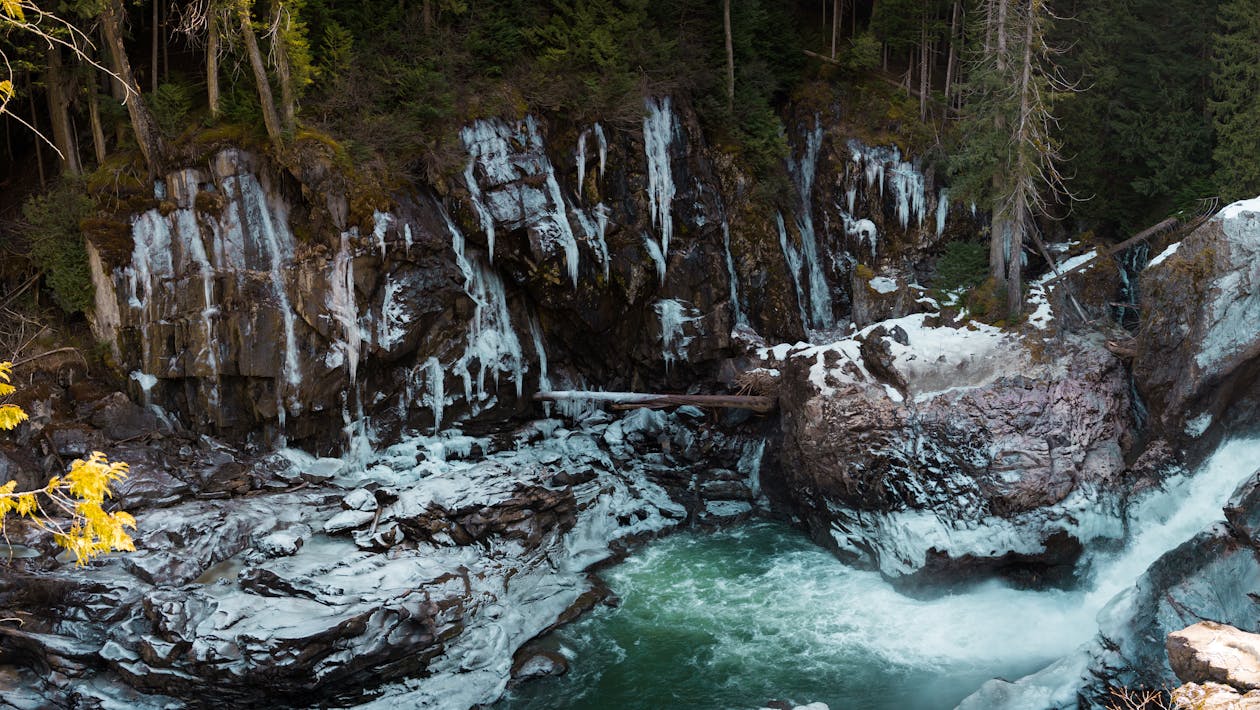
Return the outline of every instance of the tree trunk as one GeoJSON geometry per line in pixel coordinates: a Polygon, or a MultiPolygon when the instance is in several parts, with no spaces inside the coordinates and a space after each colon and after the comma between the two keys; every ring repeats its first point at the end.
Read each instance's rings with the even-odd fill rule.
{"type": "Polygon", "coordinates": [[[1032,96],[1032,67],[1035,18],[1032,13],[1036,10],[1030,5],[1026,21],[1022,71],[1019,84],[1020,98],[1020,118],[1015,138],[1015,144],[1018,156],[1015,168],[1014,217],[1014,228],[1012,232],[1011,261],[1007,270],[1007,305],[1011,318],[1022,312],[1022,283],[1021,276],[1023,236],[1029,225],[1030,216],[1030,201],[1034,198],[1030,191],[1035,189],[1034,174],[1037,168],[1030,162],[1029,151],[1035,149],[1028,144],[1032,140],[1029,124],[1032,96]]]}
{"type": "Polygon", "coordinates": [[[218,58],[220,38],[219,34],[218,15],[212,3],[207,11],[206,83],[210,115],[213,120],[218,120],[220,113],[220,90],[218,66],[218,58]]]}
{"type": "Polygon", "coordinates": [[[238,13],[244,42],[256,82],[265,127],[269,137],[279,151],[283,145],[282,131],[279,117],[277,113],[263,58],[254,32],[250,15],[250,3],[246,0],[238,4],[238,13]]]}
{"type": "MultiPolygon", "coordinates": [[[[1007,259],[1012,258],[1009,247],[1011,239],[1010,215],[1006,206],[995,205],[991,238],[990,265],[991,275],[997,288],[1005,288],[1008,269],[1007,259]]],[[[1006,37],[1007,7],[1009,0],[996,0],[997,5],[996,22],[989,23],[989,34],[995,42],[996,68],[999,77],[1006,78],[1006,37]]],[[[1003,171],[999,169],[993,176],[994,194],[1000,196],[1004,194],[1002,178],[1003,171]]],[[[1005,122],[1000,110],[994,118],[998,135],[1004,135],[1005,122]]]]}
{"type": "Polygon", "coordinates": [[[840,0],[833,0],[831,35],[831,58],[836,59],[837,43],[837,37],[839,29],[839,18],[841,10],[840,4],[840,0]]]}
{"type": "Polygon", "coordinates": [[[927,34],[926,17],[921,25],[920,54],[921,63],[920,70],[920,118],[921,122],[926,122],[927,118],[927,104],[929,89],[928,66],[929,68],[929,51],[927,34]]]}
{"type": "Polygon", "coordinates": [[[151,91],[155,93],[158,87],[159,79],[159,51],[160,41],[159,37],[160,27],[160,8],[161,4],[160,0],[153,0],[153,6],[152,29],[152,41],[151,64],[150,68],[151,76],[151,91]]]}
{"type": "Polygon", "coordinates": [[[296,106],[295,93],[292,85],[291,68],[288,56],[286,34],[287,16],[282,2],[277,1],[273,3],[272,14],[275,24],[273,31],[273,47],[276,72],[281,94],[281,117],[283,122],[282,127],[285,132],[291,134],[295,128],[296,122],[296,106]]]}
{"type": "Polygon", "coordinates": [[[725,43],[727,66],[727,84],[728,112],[733,112],[734,92],[735,84],[732,27],[731,22],[731,0],[724,0],[724,21],[725,43]]]}
{"type": "Polygon", "coordinates": [[[960,16],[961,0],[955,0],[952,7],[949,44],[946,72],[944,94],[947,107],[950,103],[955,67],[955,63],[957,59],[958,31],[960,16]]]}
{"type": "Polygon", "coordinates": [[[131,66],[125,51],[121,30],[121,19],[123,15],[122,0],[108,0],[101,14],[101,26],[112,61],[114,71],[125,87],[125,102],[138,145],[152,175],[160,174],[165,154],[165,147],[155,121],[141,98],[131,66]]]}
{"type": "MultiPolygon", "coordinates": [[[[41,192],[47,190],[45,170],[43,161],[42,150],[43,140],[35,139],[35,144],[38,174],[41,192]]],[[[37,135],[42,138],[38,128],[37,115],[36,107],[34,97],[34,93],[30,92],[28,95],[31,114],[30,127],[37,135]]]]}
{"type": "Polygon", "coordinates": [[[94,153],[98,166],[104,163],[107,155],[107,148],[100,115],[99,104],[100,98],[94,89],[88,101],[89,117],[93,140],[94,153]]]}
{"type": "Polygon", "coordinates": [[[65,173],[77,175],[82,171],[75,144],[70,118],[67,82],[68,78],[64,69],[59,45],[53,45],[47,50],[46,94],[54,144],[61,155],[62,168],[65,173]]]}
{"type": "Polygon", "coordinates": [[[431,32],[433,23],[432,0],[424,0],[422,7],[422,25],[424,33],[427,37],[431,32]]]}

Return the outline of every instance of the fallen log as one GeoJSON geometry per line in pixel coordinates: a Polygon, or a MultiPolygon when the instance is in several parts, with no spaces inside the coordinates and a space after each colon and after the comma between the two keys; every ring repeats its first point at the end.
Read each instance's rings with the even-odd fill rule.
{"type": "Polygon", "coordinates": [[[574,401],[597,402],[611,404],[615,409],[656,408],[664,408],[684,406],[694,406],[704,408],[725,408],[746,409],[758,412],[769,412],[775,409],[777,402],[775,398],[763,396],[741,395],[692,395],[621,392],[561,391],[537,392],[532,399],[536,401],[548,401],[553,402],[574,401]]]}

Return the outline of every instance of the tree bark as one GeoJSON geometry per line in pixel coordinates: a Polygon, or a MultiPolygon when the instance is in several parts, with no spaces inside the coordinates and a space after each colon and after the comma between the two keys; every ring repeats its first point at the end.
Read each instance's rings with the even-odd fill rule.
{"type": "Polygon", "coordinates": [[[724,24],[727,67],[727,88],[728,112],[733,112],[734,93],[735,83],[732,28],[731,19],[731,0],[724,0],[724,24]]]}
{"type": "Polygon", "coordinates": [[[431,32],[433,23],[432,0],[424,0],[422,6],[422,25],[424,33],[427,37],[431,32]]]}
{"type": "Polygon", "coordinates": [[[951,98],[955,67],[955,63],[957,59],[958,31],[960,16],[961,0],[955,0],[952,7],[949,44],[946,72],[944,94],[947,107],[951,98]]]}
{"type": "Polygon", "coordinates": [[[101,26],[111,58],[114,71],[125,87],[125,102],[138,145],[152,176],[160,173],[165,154],[165,146],[152,115],[142,99],[122,40],[121,21],[123,15],[122,0],[108,0],[101,14],[101,26]]]}
{"type": "Polygon", "coordinates": [[[207,32],[206,65],[207,92],[210,115],[213,120],[218,120],[220,113],[220,90],[218,66],[218,56],[220,39],[219,35],[218,16],[212,2],[207,11],[207,32]]]}
{"type": "Polygon", "coordinates": [[[252,24],[249,0],[238,0],[237,8],[243,38],[258,90],[265,128],[270,139],[279,151],[283,145],[282,129],[269,82],[265,65],[252,24]]]}
{"type": "Polygon", "coordinates": [[[107,148],[100,115],[99,103],[100,98],[94,89],[88,101],[89,117],[93,140],[94,153],[98,166],[104,163],[107,155],[107,148]]]}
{"type": "MultiPolygon", "coordinates": [[[[45,170],[43,161],[42,148],[43,140],[34,140],[35,146],[39,181],[41,192],[47,190],[45,170]]],[[[32,130],[38,135],[40,134],[38,126],[36,106],[33,91],[28,96],[31,114],[30,125],[32,130]]]]}
{"type": "Polygon", "coordinates": [[[272,12],[275,24],[273,31],[273,46],[277,79],[280,87],[282,128],[287,133],[292,133],[296,124],[296,102],[294,89],[292,84],[291,67],[287,51],[287,41],[285,37],[286,14],[282,2],[278,1],[273,3],[272,12]]]}
{"type": "Polygon", "coordinates": [[[54,143],[61,154],[62,169],[66,173],[75,175],[80,174],[82,170],[75,145],[74,134],[70,120],[67,77],[62,60],[60,46],[54,45],[47,49],[46,93],[54,143]]]}
{"type": "MultiPolygon", "coordinates": [[[[1011,236],[1010,216],[1005,206],[995,205],[993,222],[991,234],[990,271],[996,287],[1005,289],[1008,270],[1007,260],[1012,257],[1009,247],[1011,236]]],[[[1006,73],[1006,36],[1007,8],[1009,0],[996,0],[997,7],[996,22],[989,22],[988,34],[995,42],[995,60],[998,76],[1004,78],[1006,73]]],[[[1004,193],[1002,181],[1003,170],[999,169],[993,176],[994,194],[1000,196],[1004,193]]],[[[1004,135],[1005,122],[1000,110],[995,117],[996,128],[999,135],[1004,135]]],[[[993,20],[995,16],[990,12],[989,19],[993,20]]]]}
{"type": "Polygon", "coordinates": [[[837,49],[837,37],[839,29],[839,18],[841,10],[840,4],[840,0],[833,0],[831,44],[831,58],[835,60],[837,49]]]}
{"type": "Polygon", "coordinates": [[[160,0],[153,0],[152,35],[152,40],[151,63],[150,69],[151,73],[151,91],[156,93],[158,86],[159,80],[160,14],[160,8],[161,4],[160,0]]]}
{"type": "Polygon", "coordinates": [[[1009,314],[1013,317],[1022,312],[1022,248],[1024,235],[1028,228],[1031,215],[1030,202],[1033,198],[1035,166],[1031,164],[1028,151],[1035,149],[1028,145],[1031,139],[1028,123],[1030,117],[1032,85],[1032,65],[1035,18],[1032,13],[1036,10],[1029,4],[1024,36],[1023,63],[1019,86],[1020,94],[1020,118],[1016,134],[1017,161],[1015,171],[1014,214],[1011,247],[1011,259],[1007,271],[1007,304],[1009,314]]]}
{"type": "Polygon", "coordinates": [[[929,65],[929,52],[927,32],[926,17],[921,25],[920,54],[921,63],[920,72],[920,122],[926,122],[927,118],[927,104],[929,84],[929,77],[928,73],[929,65]]]}

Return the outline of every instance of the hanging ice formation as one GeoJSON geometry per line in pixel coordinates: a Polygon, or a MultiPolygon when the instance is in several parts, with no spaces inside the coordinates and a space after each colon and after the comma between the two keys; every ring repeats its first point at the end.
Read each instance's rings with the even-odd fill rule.
{"type": "Polygon", "coordinates": [[[577,180],[577,193],[578,203],[581,204],[583,200],[586,160],[586,139],[589,131],[584,131],[579,134],[575,158],[576,156],[577,180]]]}
{"type": "MultiPolygon", "coordinates": [[[[819,251],[812,212],[812,195],[818,157],[824,133],[820,120],[815,116],[815,126],[807,136],[804,153],[799,161],[789,160],[789,171],[797,188],[800,201],[796,221],[801,243],[801,252],[797,257],[795,265],[789,264],[796,272],[795,278],[798,284],[798,299],[802,297],[799,288],[801,266],[806,268],[809,287],[810,318],[803,321],[808,327],[827,328],[834,324],[830,292],[819,251]]],[[[786,231],[781,233],[782,245],[787,246],[786,231]]],[[[789,253],[785,247],[785,257],[789,253]]]]}
{"type": "MultiPolygon", "coordinates": [[[[878,185],[881,199],[884,195],[886,182],[895,202],[893,206],[898,222],[903,229],[908,228],[912,223],[922,227],[928,213],[928,202],[925,176],[912,162],[904,161],[897,147],[868,146],[856,140],[849,140],[849,146],[853,161],[864,176],[867,188],[878,185]]],[[[935,216],[936,220],[935,229],[938,236],[944,232],[949,208],[948,190],[943,188],[938,192],[935,216]]],[[[856,186],[850,185],[848,192],[848,215],[856,220],[856,186]]]]}
{"type": "Polygon", "coordinates": [[[508,374],[514,382],[517,396],[523,392],[524,360],[520,343],[512,326],[504,285],[498,274],[477,256],[466,253],[464,236],[443,209],[442,213],[450,234],[457,265],[465,278],[464,290],[474,304],[474,312],[469,322],[464,353],[451,367],[451,371],[463,379],[465,400],[475,413],[493,397],[487,390],[487,377],[492,386],[497,384],[499,374],[508,374]]]}
{"type": "Polygon", "coordinates": [[[669,299],[661,299],[653,306],[660,320],[662,354],[667,370],[675,360],[687,358],[689,346],[694,337],[684,334],[684,326],[699,320],[699,314],[679,300],[669,299]]]}
{"type": "Polygon", "coordinates": [[[676,132],[670,96],[658,100],[650,97],[645,100],[647,113],[643,121],[644,142],[648,173],[647,191],[652,222],[658,233],[660,262],[667,264],[673,227],[672,220],[672,206],[675,190],[670,162],[670,149],[676,132]]]}
{"type": "Polygon", "coordinates": [[[949,209],[949,190],[946,188],[942,188],[938,195],[936,214],[936,236],[941,236],[945,230],[949,209]]]}
{"type": "Polygon", "coordinates": [[[781,212],[776,212],[776,219],[781,249],[784,255],[787,266],[795,287],[796,298],[802,325],[808,327],[809,320],[804,307],[802,294],[803,290],[800,277],[802,262],[800,254],[793,246],[790,241],[781,212]]]}
{"type": "Polygon", "coordinates": [[[339,249],[334,256],[326,305],[330,314],[342,330],[342,339],[336,344],[340,349],[352,389],[356,385],[358,368],[362,352],[362,334],[355,293],[355,279],[350,240],[357,234],[357,229],[341,233],[339,249]]]}
{"type": "Polygon", "coordinates": [[[734,322],[736,326],[743,325],[747,323],[739,298],[738,278],[733,257],[730,246],[730,232],[728,223],[724,217],[722,224],[722,229],[726,263],[728,271],[728,279],[734,322]]]}
{"type": "Polygon", "coordinates": [[[579,208],[574,208],[574,213],[582,229],[584,239],[600,260],[604,277],[608,278],[610,271],[610,257],[605,237],[608,221],[608,209],[601,201],[589,212],[595,216],[593,221],[589,213],[579,208]]]}
{"type": "Polygon", "coordinates": [[[594,132],[597,140],[598,148],[599,172],[599,177],[602,183],[605,173],[607,149],[607,144],[604,132],[600,123],[594,123],[594,132]]]}
{"type": "Polygon", "coordinates": [[[659,244],[653,240],[649,234],[643,233],[643,239],[645,248],[648,253],[649,257],[655,265],[658,277],[658,283],[663,285],[665,279],[667,266],[665,258],[661,251],[659,244]]]}
{"type": "Polygon", "coordinates": [[[496,222],[502,222],[528,227],[533,245],[547,255],[562,251],[570,278],[575,288],[578,280],[580,256],[577,241],[567,214],[567,207],[554,170],[544,148],[542,136],[535,118],[530,115],[510,125],[500,120],[479,120],[461,130],[461,139],[470,157],[464,173],[470,199],[486,234],[492,265],[496,222]],[[485,188],[478,181],[478,168],[484,176],[485,188]]]}

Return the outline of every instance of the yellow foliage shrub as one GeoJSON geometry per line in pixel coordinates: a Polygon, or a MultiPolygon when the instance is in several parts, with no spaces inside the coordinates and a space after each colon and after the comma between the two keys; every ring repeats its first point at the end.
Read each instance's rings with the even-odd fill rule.
{"type": "MultiPolygon", "coordinates": [[[[4,530],[4,523],[10,513],[28,519],[39,528],[51,531],[55,542],[75,555],[77,565],[82,565],[96,556],[114,551],[135,551],[134,542],[126,530],[137,527],[134,518],[126,512],[106,512],[103,507],[104,500],[111,496],[110,485],[127,477],[128,465],[122,462],[109,462],[102,452],[93,452],[88,458],[75,460],[64,477],[54,477],[40,490],[18,492],[16,480],[0,485],[0,535],[4,530]],[[43,507],[50,504],[59,517],[53,517],[43,507]]],[[[11,430],[28,417],[17,405],[0,405],[0,430],[11,430]]],[[[10,362],[0,362],[0,396],[10,395],[15,391],[10,382],[12,367],[10,362]]]]}

